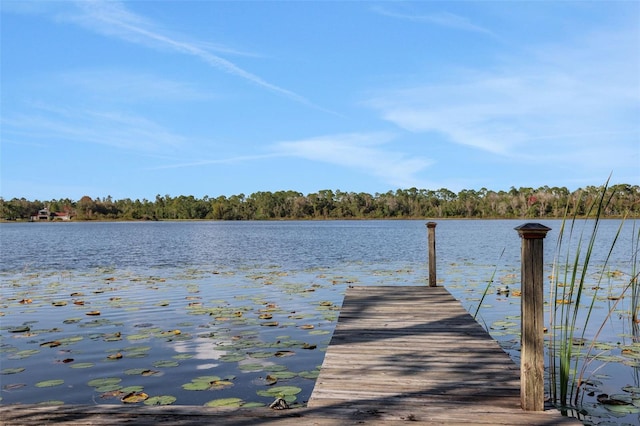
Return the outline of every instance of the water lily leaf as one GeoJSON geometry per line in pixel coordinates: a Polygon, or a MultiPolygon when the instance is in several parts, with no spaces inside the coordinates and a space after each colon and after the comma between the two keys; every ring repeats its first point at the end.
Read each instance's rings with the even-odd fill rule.
{"type": "Polygon", "coordinates": [[[251,352],[247,354],[253,358],[259,358],[257,359],[264,358],[268,358],[274,356],[274,353],[272,352],[251,352]]]}
{"type": "Polygon", "coordinates": [[[60,406],[64,405],[64,401],[58,400],[49,400],[47,401],[43,401],[38,403],[37,405],[42,406],[60,406]]]}
{"type": "Polygon", "coordinates": [[[222,398],[224,399],[219,399],[210,401],[204,404],[205,406],[210,407],[238,407],[242,406],[243,402],[243,400],[239,398],[222,398]]]}
{"type": "Polygon", "coordinates": [[[32,329],[29,326],[25,325],[21,326],[18,326],[9,328],[8,331],[12,333],[21,333],[28,332],[32,329]]]}
{"type": "Polygon", "coordinates": [[[142,392],[131,392],[120,399],[124,403],[138,403],[147,400],[149,396],[146,393],[142,392]]]}
{"type": "Polygon", "coordinates": [[[25,369],[24,367],[20,367],[16,368],[6,368],[0,371],[0,374],[4,375],[15,374],[16,374],[26,370],[25,369]]]}
{"type": "Polygon", "coordinates": [[[313,370],[315,371],[305,371],[298,373],[299,376],[303,378],[310,379],[314,380],[318,378],[320,372],[317,370],[313,370]]]}
{"type": "Polygon", "coordinates": [[[123,388],[119,389],[119,393],[120,392],[124,394],[127,394],[135,392],[142,392],[143,390],[143,386],[137,385],[132,385],[134,386],[130,386],[123,388]]]}
{"type": "Polygon", "coordinates": [[[306,324],[299,327],[302,329],[314,329],[315,327],[314,325],[310,324],[306,324]]]}
{"type": "Polygon", "coordinates": [[[108,355],[107,358],[107,359],[112,360],[122,359],[123,357],[122,353],[118,352],[117,353],[108,355]]]}
{"type": "Polygon", "coordinates": [[[86,362],[82,363],[78,363],[70,365],[71,368],[78,369],[90,368],[94,366],[94,363],[86,362]]]}
{"type": "Polygon", "coordinates": [[[293,378],[297,376],[297,373],[296,373],[289,371],[280,371],[276,372],[273,372],[269,375],[278,379],[289,379],[293,378]]]}
{"type": "Polygon", "coordinates": [[[55,301],[51,303],[54,306],[59,307],[66,306],[67,304],[67,302],[65,301],[55,301]]]}
{"type": "Polygon", "coordinates": [[[64,383],[64,379],[55,379],[53,380],[48,380],[39,382],[35,384],[35,386],[40,388],[58,386],[64,383]]]}
{"type": "Polygon", "coordinates": [[[4,385],[2,389],[8,391],[16,390],[28,386],[24,383],[12,383],[14,384],[10,384],[4,385]]]}
{"type": "MultiPolygon", "coordinates": [[[[269,396],[287,396],[296,395],[302,391],[302,389],[298,387],[294,386],[276,386],[271,388],[264,392],[269,396]]],[[[263,396],[265,395],[260,395],[263,396]]]]}
{"type": "Polygon", "coordinates": [[[176,361],[170,360],[161,360],[163,361],[158,361],[153,363],[153,367],[164,368],[176,367],[180,364],[176,361]]]}
{"type": "Polygon", "coordinates": [[[215,381],[210,384],[210,389],[213,390],[220,390],[234,385],[234,383],[230,381],[221,380],[219,381],[215,381]]]}
{"type": "Polygon", "coordinates": [[[135,340],[140,340],[147,339],[151,337],[149,334],[133,334],[127,336],[127,339],[130,340],[134,341],[135,340]]]}
{"type": "Polygon", "coordinates": [[[273,375],[267,375],[265,379],[264,380],[266,385],[271,386],[277,383],[278,379],[278,378],[273,375]]]}
{"type": "Polygon", "coordinates": [[[263,365],[254,363],[250,363],[248,364],[243,364],[238,366],[239,369],[243,371],[261,371],[265,368],[263,365]]]}
{"type": "Polygon", "coordinates": [[[145,406],[146,405],[170,405],[176,401],[176,397],[168,395],[160,395],[162,396],[157,396],[151,397],[144,401],[145,406]]]}
{"type": "Polygon", "coordinates": [[[293,351],[284,350],[282,351],[277,351],[274,355],[277,357],[287,357],[295,355],[295,352],[293,351]]]}
{"type": "Polygon", "coordinates": [[[616,405],[604,404],[603,406],[610,412],[616,415],[623,416],[629,414],[640,413],[640,407],[632,405],[616,405]]]}
{"type": "Polygon", "coordinates": [[[9,358],[12,359],[23,359],[31,356],[40,352],[39,350],[34,349],[30,349],[28,350],[24,350],[13,353],[9,358]]]}
{"type": "Polygon", "coordinates": [[[244,360],[247,356],[243,354],[228,354],[220,356],[219,360],[225,362],[238,362],[244,360]]]}
{"type": "Polygon", "coordinates": [[[258,402],[251,402],[247,403],[243,403],[242,406],[244,408],[255,408],[264,407],[266,404],[258,402]]]}
{"type": "Polygon", "coordinates": [[[301,349],[312,350],[317,348],[317,345],[313,344],[304,343],[304,344],[301,349]]]}
{"type": "Polygon", "coordinates": [[[85,315],[92,316],[97,316],[101,315],[101,312],[96,310],[92,311],[90,311],[85,313],[85,315]]]}
{"type": "Polygon", "coordinates": [[[192,382],[181,385],[183,386],[181,387],[186,390],[193,391],[200,391],[209,390],[210,386],[210,382],[192,382]]]}
{"type": "Polygon", "coordinates": [[[265,322],[259,324],[262,326],[275,327],[279,325],[280,324],[276,321],[273,321],[269,322],[265,322]]]}
{"type": "Polygon", "coordinates": [[[323,335],[330,334],[330,331],[326,330],[314,330],[307,333],[310,335],[323,335]]]}
{"type": "Polygon", "coordinates": [[[259,319],[272,319],[273,317],[273,315],[271,314],[261,314],[260,316],[259,314],[259,319]]]}
{"type": "Polygon", "coordinates": [[[61,344],[62,345],[69,345],[83,340],[84,338],[81,336],[71,336],[73,337],[63,338],[58,340],[61,344]]]}

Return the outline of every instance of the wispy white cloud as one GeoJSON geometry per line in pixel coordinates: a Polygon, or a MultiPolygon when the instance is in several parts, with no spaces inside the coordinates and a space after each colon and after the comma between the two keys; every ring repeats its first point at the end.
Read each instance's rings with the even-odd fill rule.
{"type": "Polygon", "coordinates": [[[284,156],[290,156],[357,169],[381,179],[389,184],[405,187],[415,186],[419,180],[416,175],[425,169],[431,164],[431,160],[421,157],[411,157],[403,153],[389,150],[386,145],[393,140],[394,136],[386,133],[348,133],[322,136],[299,140],[279,142],[274,146],[274,150],[284,156]]]}
{"type": "MultiPolygon", "coordinates": [[[[210,66],[232,75],[246,80],[258,86],[298,102],[317,109],[324,110],[302,96],[296,93],[269,82],[256,75],[245,70],[230,61],[210,52],[211,45],[203,42],[189,41],[183,36],[171,35],[159,28],[151,21],[130,11],[122,2],[116,1],[88,0],[75,2],[79,12],[60,14],[59,19],[73,22],[91,31],[143,46],[175,52],[198,58],[210,66]]],[[[221,51],[220,46],[216,50],[221,51]]]]}
{"type": "Polygon", "coordinates": [[[488,29],[473,23],[468,18],[448,12],[442,12],[427,14],[414,14],[399,12],[386,7],[378,6],[373,7],[373,11],[381,15],[397,19],[405,20],[420,23],[430,24],[453,29],[493,35],[493,32],[488,29]]]}
{"type": "Polygon", "coordinates": [[[589,162],[600,167],[638,164],[640,136],[640,64],[637,29],[626,32],[599,33],[563,47],[546,45],[524,50],[528,58],[502,58],[502,63],[490,70],[451,73],[446,83],[436,84],[432,83],[377,92],[366,102],[385,119],[410,132],[437,134],[450,141],[514,159],[552,159],[567,162],[589,162]]]}
{"type": "Polygon", "coordinates": [[[15,114],[5,115],[2,119],[3,133],[15,141],[19,141],[25,138],[30,141],[39,140],[50,144],[68,142],[87,144],[97,144],[130,150],[154,153],[173,151],[186,143],[185,138],[168,130],[158,123],[130,112],[118,111],[105,111],[63,107],[54,107],[39,103],[32,106],[29,114],[15,114]]]}
{"type": "Polygon", "coordinates": [[[249,155],[220,158],[210,159],[205,159],[194,161],[186,161],[178,163],[172,162],[169,164],[147,168],[147,170],[164,170],[184,168],[200,167],[209,165],[234,164],[280,157],[284,155],[278,154],[258,154],[256,155],[249,155]]]}
{"type": "Polygon", "coordinates": [[[189,83],[165,78],[151,73],[143,73],[130,70],[118,69],[85,69],[65,72],[53,78],[56,85],[68,88],[70,94],[73,93],[78,94],[85,99],[97,98],[102,101],[131,103],[138,102],[161,100],[170,101],[186,101],[210,99],[215,95],[205,93],[189,83]]]}

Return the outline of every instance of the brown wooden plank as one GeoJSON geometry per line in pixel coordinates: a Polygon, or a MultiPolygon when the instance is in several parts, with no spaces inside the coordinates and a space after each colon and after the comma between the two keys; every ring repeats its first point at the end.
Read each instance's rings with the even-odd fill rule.
{"type": "Polygon", "coordinates": [[[551,409],[541,412],[525,412],[520,407],[520,386],[519,369],[502,349],[443,287],[377,287],[351,287],[347,290],[336,328],[325,356],[321,371],[308,404],[309,409],[343,407],[387,421],[405,419],[441,424],[581,424],[577,420],[561,416],[558,411],[551,409]]]}

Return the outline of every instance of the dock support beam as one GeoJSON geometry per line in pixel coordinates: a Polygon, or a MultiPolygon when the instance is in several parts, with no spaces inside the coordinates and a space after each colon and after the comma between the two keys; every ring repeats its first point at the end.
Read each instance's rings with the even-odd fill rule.
{"type": "Polygon", "coordinates": [[[437,287],[436,274],[436,249],[435,234],[436,222],[428,222],[426,225],[428,229],[428,242],[429,246],[428,253],[428,265],[429,275],[428,282],[430,287],[437,287]]]}
{"type": "Polygon", "coordinates": [[[521,404],[523,409],[527,411],[544,411],[544,357],[543,284],[543,240],[550,228],[537,223],[528,223],[515,228],[522,240],[521,257],[521,365],[521,404]]]}

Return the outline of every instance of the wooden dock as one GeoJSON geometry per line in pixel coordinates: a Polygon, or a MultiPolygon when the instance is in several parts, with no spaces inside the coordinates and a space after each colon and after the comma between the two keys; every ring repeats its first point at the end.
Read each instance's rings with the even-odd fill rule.
{"type": "Polygon", "coordinates": [[[0,423],[8,425],[32,425],[36,424],[99,425],[125,424],[148,425],[255,425],[259,424],[296,425],[328,425],[365,424],[388,425],[413,421],[418,424],[459,425],[480,424],[503,425],[539,425],[582,424],[577,420],[563,416],[553,408],[542,412],[525,412],[520,407],[520,381],[518,368],[502,349],[443,287],[394,286],[390,287],[351,287],[347,290],[337,325],[310,400],[305,408],[276,411],[267,408],[245,409],[217,409],[187,406],[145,407],[124,407],[111,405],[42,407],[34,406],[0,406],[0,423]]]}
{"type": "Polygon", "coordinates": [[[310,409],[320,407],[349,409],[367,421],[390,421],[411,420],[429,424],[536,424],[540,425],[563,424],[581,424],[574,419],[563,417],[557,410],[551,409],[541,412],[525,412],[520,407],[520,382],[519,369],[499,345],[443,287],[402,286],[384,287],[351,287],[347,290],[337,325],[308,405],[310,409]]]}

